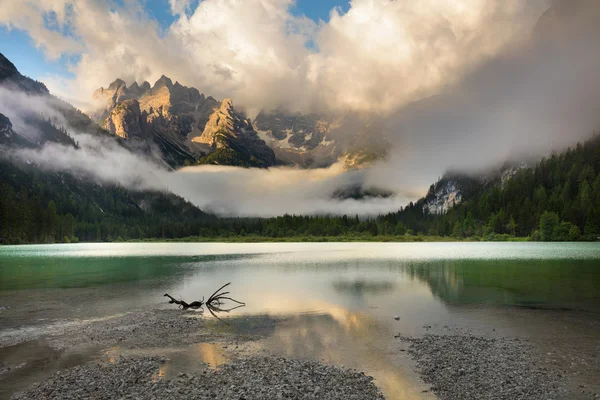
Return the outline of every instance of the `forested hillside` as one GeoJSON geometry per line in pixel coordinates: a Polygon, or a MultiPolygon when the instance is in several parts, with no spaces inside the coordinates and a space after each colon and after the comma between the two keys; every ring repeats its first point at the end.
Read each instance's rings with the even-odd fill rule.
{"type": "Polygon", "coordinates": [[[447,237],[452,239],[507,240],[513,237],[530,238],[534,240],[598,240],[600,233],[600,135],[584,143],[540,161],[535,167],[522,169],[504,183],[482,184],[477,188],[472,179],[465,200],[442,215],[430,214],[425,206],[426,197],[394,213],[372,219],[361,219],[356,216],[284,216],[273,218],[217,218],[201,211],[193,205],[174,195],[156,192],[136,192],[112,185],[100,185],[69,174],[44,172],[33,165],[21,165],[4,158],[0,166],[0,243],[45,243],[75,241],[110,241],[140,239],[176,239],[190,237],[200,240],[236,238],[314,240],[410,240],[447,237]]]}
{"type": "Polygon", "coordinates": [[[0,243],[18,244],[23,243],[46,243],[80,241],[113,241],[137,238],[183,237],[197,234],[207,219],[213,218],[175,195],[157,192],[136,192],[112,185],[101,185],[78,178],[70,174],[43,172],[37,166],[17,164],[5,159],[0,162],[0,243]]]}
{"type": "Polygon", "coordinates": [[[530,236],[534,239],[547,240],[596,240],[600,234],[600,136],[596,136],[584,143],[542,160],[533,168],[525,168],[520,170],[509,180],[504,183],[482,188],[470,196],[468,200],[441,216],[429,215],[423,208],[423,199],[396,213],[383,217],[385,221],[394,222],[399,221],[411,229],[427,234],[444,236],[451,235],[457,238],[482,237],[493,237],[493,235],[530,236]]]}

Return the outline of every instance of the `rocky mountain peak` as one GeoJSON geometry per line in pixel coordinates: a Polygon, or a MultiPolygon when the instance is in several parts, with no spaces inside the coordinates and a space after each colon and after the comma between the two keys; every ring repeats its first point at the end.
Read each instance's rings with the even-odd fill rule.
{"type": "Polygon", "coordinates": [[[115,91],[121,88],[127,89],[126,88],[126,84],[123,80],[118,78],[109,85],[108,90],[115,91]]]}
{"type": "Polygon", "coordinates": [[[11,76],[18,75],[19,73],[17,69],[13,63],[9,60],[1,53],[0,54],[0,78],[13,77],[11,76]]]}
{"type": "Polygon", "coordinates": [[[14,89],[22,90],[28,93],[40,94],[45,95],[50,93],[44,84],[24,76],[17,70],[16,66],[1,53],[0,54],[0,83],[8,86],[14,89]]]}
{"type": "Polygon", "coordinates": [[[252,129],[249,121],[245,120],[235,113],[232,100],[227,98],[223,100],[210,116],[201,135],[193,138],[192,141],[196,143],[206,144],[213,147],[217,144],[217,137],[219,133],[231,136],[236,136],[239,129],[248,128],[252,129]]]}
{"type": "Polygon", "coordinates": [[[233,103],[231,99],[230,98],[226,98],[221,102],[220,111],[221,111],[225,113],[233,113],[233,103]]]}
{"type": "Polygon", "coordinates": [[[148,81],[144,81],[139,87],[143,92],[147,91],[151,89],[151,86],[149,82],[148,81]]]}
{"type": "Polygon", "coordinates": [[[140,84],[133,82],[129,88],[121,79],[114,81],[107,89],[100,88],[95,92],[94,97],[107,100],[107,106],[94,116],[111,133],[124,139],[134,148],[141,142],[159,147],[163,160],[174,166],[178,166],[195,162],[237,165],[253,167],[265,167],[276,165],[275,154],[256,133],[249,119],[235,110],[231,98],[219,102],[210,96],[206,97],[195,88],[185,86],[162,75],[151,88],[148,82],[140,84]]]}
{"type": "Polygon", "coordinates": [[[164,75],[163,75],[157,80],[152,88],[153,90],[157,90],[163,87],[171,88],[173,87],[173,83],[171,79],[164,75]]]}
{"type": "Polygon", "coordinates": [[[105,128],[110,132],[115,135],[123,138],[138,137],[142,136],[142,115],[139,102],[135,99],[129,99],[121,102],[110,112],[106,120],[106,124],[105,128]]]}

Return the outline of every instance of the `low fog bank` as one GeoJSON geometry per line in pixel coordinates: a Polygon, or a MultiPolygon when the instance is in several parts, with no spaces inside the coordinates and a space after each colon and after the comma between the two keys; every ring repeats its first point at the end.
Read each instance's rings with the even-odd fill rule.
{"type": "MultiPolygon", "coordinates": [[[[234,167],[209,166],[189,167],[178,171],[170,175],[168,185],[171,190],[191,201],[202,209],[209,210],[219,215],[236,216],[254,216],[267,217],[288,214],[324,214],[373,216],[398,210],[402,206],[406,205],[407,197],[403,195],[395,195],[386,198],[368,197],[361,199],[336,199],[332,197],[336,190],[357,187],[368,189],[374,188],[369,182],[369,170],[345,171],[341,162],[328,168],[318,169],[302,169],[290,167],[279,167],[267,169],[246,169],[234,167]]],[[[389,190],[392,188],[379,186],[376,188],[389,190]]]]}
{"type": "Polygon", "coordinates": [[[34,163],[49,171],[65,171],[94,180],[101,184],[117,184],[133,190],[151,190],[170,191],[190,201],[204,211],[227,217],[269,217],[287,214],[323,214],[372,216],[397,210],[408,202],[407,197],[398,195],[385,198],[369,197],[362,199],[337,199],[332,197],[335,191],[356,187],[369,189],[369,170],[345,171],[341,162],[325,169],[303,169],[291,167],[279,167],[268,169],[247,169],[236,167],[212,166],[201,166],[189,167],[172,172],[144,157],[132,153],[110,139],[100,139],[87,134],[72,134],[79,143],[80,149],[49,142],[39,149],[19,149],[11,156],[28,163],[34,163]]]}
{"type": "Polygon", "coordinates": [[[39,143],[43,136],[30,121],[43,117],[50,120],[57,126],[66,128],[69,134],[78,144],[78,148],[49,141],[38,148],[11,149],[7,156],[52,172],[68,172],[95,181],[100,184],[117,184],[132,190],[152,190],[169,191],[181,196],[204,210],[221,216],[268,217],[286,214],[341,214],[368,216],[395,211],[407,202],[407,196],[399,194],[384,198],[368,197],[359,200],[334,198],[334,192],[357,188],[364,190],[377,189],[381,191],[396,192],[394,187],[383,184],[375,186],[371,169],[346,171],[342,162],[320,169],[303,169],[291,167],[279,167],[268,169],[249,169],[219,166],[196,166],[173,171],[158,163],[155,155],[134,153],[113,138],[78,131],[71,127],[60,112],[54,106],[54,98],[17,92],[0,87],[0,111],[11,120],[15,132],[35,143],[39,143]]]}

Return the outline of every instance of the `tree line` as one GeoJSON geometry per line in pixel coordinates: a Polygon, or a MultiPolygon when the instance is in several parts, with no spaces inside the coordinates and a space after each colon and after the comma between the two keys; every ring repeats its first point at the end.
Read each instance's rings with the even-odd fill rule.
{"type": "Polygon", "coordinates": [[[0,162],[0,243],[48,243],[82,241],[99,242],[142,239],[218,238],[253,237],[265,239],[274,238],[335,238],[395,240],[411,236],[482,240],[506,240],[514,238],[549,241],[596,240],[600,237],[600,135],[588,141],[542,160],[534,167],[519,170],[509,181],[486,183],[469,178],[464,202],[455,206],[444,215],[434,215],[427,212],[424,198],[394,213],[366,219],[355,216],[305,216],[287,215],[271,218],[219,218],[203,212],[178,196],[161,192],[137,192],[113,185],[104,185],[65,173],[44,172],[34,165],[23,165],[4,160],[0,162]]]}

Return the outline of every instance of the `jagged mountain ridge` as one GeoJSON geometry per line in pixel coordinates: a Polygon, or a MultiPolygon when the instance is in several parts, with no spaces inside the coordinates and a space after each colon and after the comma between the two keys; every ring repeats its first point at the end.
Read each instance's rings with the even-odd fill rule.
{"type": "Polygon", "coordinates": [[[129,87],[122,79],[117,79],[106,88],[97,89],[93,96],[96,101],[106,101],[105,105],[95,113],[95,117],[103,127],[113,134],[138,145],[154,142],[160,147],[163,159],[175,167],[197,163],[204,164],[208,163],[254,167],[268,167],[276,164],[275,156],[271,149],[259,138],[252,125],[251,121],[235,109],[230,98],[220,102],[210,96],[206,97],[196,89],[184,86],[163,75],[151,86],[147,81],[139,85],[136,81],[129,87]]]}
{"type": "Polygon", "coordinates": [[[167,160],[172,166],[179,166],[183,163],[208,163],[227,164],[233,162],[230,157],[221,157],[223,152],[234,153],[235,159],[244,159],[238,165],[268,167],[277,163],[307,167],[319,167],[328,166],[343,158],[350,169],[386,157],[389,144],[384,137],[382,124],[378,115],[357,115],[350,113],[341,115],[299,114],[279,110],[272,112],[262,112],[252,121],[233,107],[232,99],[225,99],[220,102],[210,96],[206,97],[195,88],[183,86],[163,74],[152,87],[148,82],[127,84],[121,79],[117,79],[107,87],[96,90],[92,97],[103,105],[94,115],[99,124],[114,134],[128,140],[147,141],[153,137],[170,145],[172,149],[163,149],[167,160]],[[173,149],[183,155],[183,160],[168,159],[173,149]],[[215,140],[216,133],[220,130],[226,140],[215,140]],[[242,155],[235,149],[242,149],[242,155]]]}
{"type": "Polygon", "coordinates": [[[290,113],[283,110],[277,110],[272,113],[262,112],[257,116],[254,122],[259,134],[273,149],[278,159],[285,163],[309,167],[321,167],[330,165],[343,158],[348,168],[355,168],[363,166],[372,161],[386,157],[389,144],[383,133],[383,125],[378,115],[361,115],[349,113],[339,115],[290,113]]]}
{"type": "MultiPolygon", "coordinates": [[[[131,237],[167,237],[196,234],[206,221],[214,220],[215,216],[205,213],[180,197],[167,192],[129,190],[118,185],[102,183],[83,173],[67,172],[54,172],[44,169],[35,158],[25,160],[14,156],[18,150],[40,148],[47,143],[59,143],[80,150],[78,145],[64,127],[57,127],[50,116],[38,115],[36,109],[32,108],[25,117],[18,115],[26,124],[19,129],[15,127],[8,116],[4,114],[8,110],[0,110],[0,204],[0,244],[68,242],[72,240],[93,241],[108,241],[131,237]]],[[[66,121],[70,126],[92,134],[107,134],[80,111],[51,95],[44,85],[20,74],[10,61],[0,54],[0,87],[11,90],[16,94],[37,97],[63,117],[61,121],[66,121]]]]}

